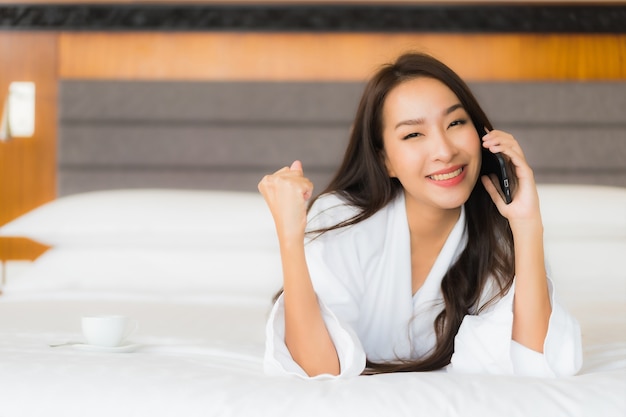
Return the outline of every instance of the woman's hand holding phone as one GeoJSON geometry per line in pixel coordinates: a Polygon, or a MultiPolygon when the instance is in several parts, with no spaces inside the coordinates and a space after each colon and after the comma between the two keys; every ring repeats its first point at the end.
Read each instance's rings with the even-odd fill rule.
{"type": "Polygon", "coordinates": [[[510,160],[513,166],[517,183],[511,204],[505,204],[491,180],[486,176],[481,177],[482,182],[502,215],[507,218],[513,235],[515,262],[515,294],[513,306],[513,316],[512,339],[521,344],[537,352],[542,352],[551,313],[551,305],[547,281],[543,243],[543,228],[537,190],[533,172],[528,164],[520,146],[512,135],[502,131],[492,130],[483,137],[483,147],[492,152],[500,152],[510,160]]]}
{"type": "Polygon", "coordinates": [[[541,221],[541,217],[539,209],[539,200],[533,172],[528,164],[519,144],[511,134],[498,130],[493,130],[486,133],[482,138],[482,147],[492,153],[500,153],[512,163],[514,170],[512,174],[516,178],[509,178],[509,184],[516,183],[515,187],[511,190],[512,200],[509,205],[504,201],[492,179],[486,175],[481,178],[482,182],[501,214],[509,220],[512,228],[516,222],[541,221]]]}

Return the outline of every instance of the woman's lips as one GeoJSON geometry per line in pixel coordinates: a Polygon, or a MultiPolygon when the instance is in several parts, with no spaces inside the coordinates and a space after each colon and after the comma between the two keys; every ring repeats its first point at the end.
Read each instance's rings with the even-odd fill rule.
{"type": "Polygon", "coordinates": [[[441,173],[433,174],[428,176],[429,178],[433,180],[438,181],[448,180],[458,176],[463,172],[463,167],[460,167],[452,171],[441,173]]]}

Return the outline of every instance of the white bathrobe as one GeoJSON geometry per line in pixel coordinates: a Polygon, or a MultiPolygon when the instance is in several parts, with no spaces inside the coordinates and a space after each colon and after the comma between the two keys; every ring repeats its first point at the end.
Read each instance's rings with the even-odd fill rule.
{"type": "MultiPolygon", "coordinates": [[[[315,239],[308,239],[306,245],[306,259],[325,322],[338,354],[341,371],[339,377],[357,376],[364,371],[366,357],[373,362],[420,358],[433,349],[436,341],[433,326],[434,319],[443,307],[443,297],[440,288],[442,277],[467,245],[464,210],[451,232],[422,287],[412,295],[410,239],[403,193],[374,216],[353,226],[326,233],[315,239]]],[[[582,364],[581,338],[578,323],[555,300],[552,285],[549,280],[552,309],[543,355],[512,341],[513,302],[514,286],[506,296],[477,315],[466,315],[455,338],[454,354],[446,371],[452,372],[557,376],[576,374],[582,364]]],[[[266,329],[265,371],[270,374],[308,376],[293,359],[284,342],[284,304],[281,296],[272,309],[266,329]]],[[[333,225],[356,214],[356,210],[335,195],[326,195],[317,200],[309,213],[308,230],[333,225]]],[[[487,289],[483,301],[489,299],[491,290],[487,289]]],[[[329,374],[316,378],[332,378],[329,374]]]]}

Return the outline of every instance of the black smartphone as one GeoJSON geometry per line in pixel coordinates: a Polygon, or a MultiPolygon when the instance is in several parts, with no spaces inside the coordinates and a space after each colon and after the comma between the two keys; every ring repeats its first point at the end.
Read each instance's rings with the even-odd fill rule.
{"type": "MultiPolygon", "coordinates": [[[[503,198],[506,204],[510,204],[512,201],[512,193],[511,188],[512,182],[512,176],[509,171],[504,155],[500,153],[493,153],[487,149],[482,148],[482,158],[481,175],[488,175],[494,173],[497,175],[502,193],[503,198]]],[[[486,132],[478,130],[481,137],[485,135],[486,132]]]]}

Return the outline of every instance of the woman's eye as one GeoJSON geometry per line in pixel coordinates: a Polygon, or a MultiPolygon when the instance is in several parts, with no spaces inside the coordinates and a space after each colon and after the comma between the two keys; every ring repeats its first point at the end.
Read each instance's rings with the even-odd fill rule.
{"type": "Polygon", "coordinates": [[[417,132],[413,132],[403,137],[403,140],[409,139],[417,137],[422,136],[422,134],[417,132]]]}
{"type": "Polygon", "coordinates": [[[450,125],[450,127],[458,126],[459,125],[463,125],[467,123],[467,120],[465,119],[454,120],[450,125]]]}

